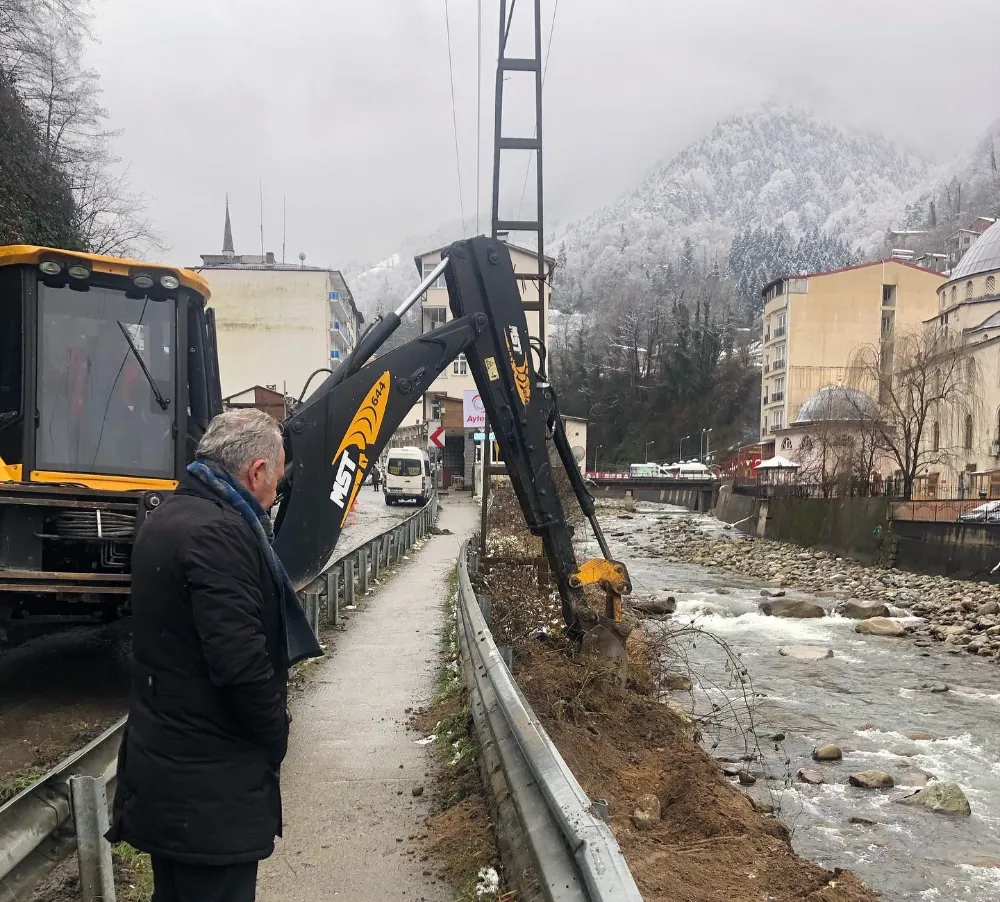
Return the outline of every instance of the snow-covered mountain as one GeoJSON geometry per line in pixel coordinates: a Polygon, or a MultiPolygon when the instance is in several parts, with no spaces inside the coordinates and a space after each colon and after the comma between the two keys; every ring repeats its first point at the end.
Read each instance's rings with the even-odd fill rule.
{"type": "MultiPolygon", "coordinates": [[[[717,261],[724,273],[732,237],[749,228],[783,226],[792,240],[811,234],[839,239],[862,256],[880,254],[887,229],[899,227],[911,212],[921,208],[955,168],[936,165],[879,137],[849,131],[798,110],[768,105],[753,112],[728,118],[654,171],[618,201],[564,227],[545,239],[550,253],[558,252],[562,272],[553,301],[559,306],[560,286],[574,285],[574,290],[626,273],[642,272],[668,261],[678,262],[686,251],[707,270],[717,261]]],[[[346,275],[364,310],[373,310],[377,301],[396,300],[417,283],[412,254],[446,243],[461,232],[456,223],[431,235],[406,240],[391,258],[376,265],[349,267],[346,275]]],[[[982,168],[983,152],[980,147],[974,155],[982,168]]]]}
{"type": "Polygon", "coordinates": [[[654,171],[621,200],[567,226],[548,246],[565,248],[566,274],[578,284],[586,283],[594,267],[629,268],[658,261],[680,259],[686,241],[693,242],[695,261],[702,263],[721,260],[723,270],[733,235],[749,227],[784,227],[793,239],[813,231],[841,239],[864,255],[881,246],[887,229],[897,226],[908,205],[914,205],[940,175],[942,169],[880,137],[849,132],[794,109],[770,106],[728,119],[654,171]]]}

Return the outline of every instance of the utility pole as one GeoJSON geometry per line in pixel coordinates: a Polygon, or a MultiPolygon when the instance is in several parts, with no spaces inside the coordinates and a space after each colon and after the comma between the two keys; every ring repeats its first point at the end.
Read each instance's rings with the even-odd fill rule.
{"type": "MultiPolygon", "coordinates": [[[[491,234],[494,239],[503,239],[511,232],[526,232],[536,234],[537,269],[535,273],[518,273],[518,280],[534,281],[537,287],[537,300],[522,303],[525,311],[538,311],[538,340],[545,341],[545,313],[544,294],[546,287],[543,224],[542,108],[542,78],[543,74],[541,20],[541,0],[533,0],[533,55],[529,57],[508,56],[507,47],[517,0],[500,0],[498,59],[496,74],[491,234]],[[535,156],[536,178],[536,202],[534,219],[500,219],[500,212],[502,151],[532,151],[535,156]],[[509,73],[533,73],[535,105],[535,128],[533,138],[503,135],[504,77],[509,73]]],[[[480,561],[486,561],[487,519],[490,478],[494,469],[488,462],[487,449],[483,450],[483,481],[480,544],[480,561]]],[[[491,424],[487,422],[484,427],[488,443],[491,424]]]]}

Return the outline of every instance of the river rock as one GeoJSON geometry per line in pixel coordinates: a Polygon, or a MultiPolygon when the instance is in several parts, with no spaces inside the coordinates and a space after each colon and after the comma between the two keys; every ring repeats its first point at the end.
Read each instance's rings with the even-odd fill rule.
{"type": "Polygon", "coordinates": [[[933,774],[918,768],[913,768],[908,770],[900,777],[896,781],[896,786],[921,788],[926,786],[932,780],[937,779],[933,774]]]}
{"type": "Polygon", "coordinates": [[[780,589],[774,590],[765,588],[760,591],[760,596],[766,598],[783,598],[786,594],[785,590],[780,589]]]}
{"type": "Polygon", "coordinates": [[[630,605],[637,611],[655,616],[661,616],[674,613],[676,610],[676,600],[674,596],[668,595],[669,596],[635,600],[630,605]]]}
{"type": "Polygon", "coordinates": [[[862,634],[887,637],[902,637],[906,635],[904,627],[897,621],[893,619],[879,616],[860,621],[855,628],[855,632],[862,634]]]}
{"type": "Polygon", "coordinates": [[[837,761],[842,759],[842,750],[838,746],[831,744],[827,744],[814,749],[812,753],[813,759],[817,761],[837,761]]]}
{"type": "Polygon", "coordinates": [[[825,783],[825,779],[820,771],[808,768],[804,768],[797,771],[796,775],[797,781],[810,785],[820,785],[825,783]]]}
{"type": "Polygon", "coordinates": [[[994,600],[992,600],[984,603],[977,608],[977,615],[982,616],[991,616],[1000,613],[1000,603],[994,600]]]}
{"type": "Polygon", "coordinates": [[[778,651],[779,655],[796,660],[808,662],[814,662],[834,657],[834,653],[832,649],[818,646],[800,645],[787,646],[779,647],[778,651]]]}
{"type": "Polygon", "coordinates": [[[755,776],[745,770],[743,770],[738,773],[738,780],[741,785],[749,786],[754,785],[757,781],[755,776]]]}
{"type": "Polygon", "coordinates": [[[660,822],[660,803],[658,797],[653,794],[646,794],[641,797],[631,817],[632,824],[639,830],[650,830],[660,822]]]}
{"type": "Polygon", "coordinates": [[[671,691],[690,691],[693,685],[691,679],[687,676],[676,673],[666,673],[661,677],[659,687],[664,690],[671,691]]]}
{"type": "Polygon", "coordinates": [[[900,800],[902,804],[925,808],[932,812],[951,815],[966,816],[971,815],[971,807],[968,800],[960,786],[953,782],[935,782],[930,783],[924,788],[913,795],[900,800]]]}
{"type": "Polygon", "coordinates": [[[853,786],[868,789],[887,789],[891,788],[895,785],[892,777],[888,774],[882,771],[876,770],[869,770],[850,775],[847,781],[853,786]]]}
{"type": "Polygon", "coordinates": [[[817,604],[803,600],[777,599],[764,602],[760,604],[760,610],[766,615],[779,617],[800,619],[824,617],[826,613],[823,607],[817,604]]]}
{"type": "Polygon", "coordinates": [[[872,826],[876,826],[878,822],[870,819],[859,816],[853,816],[849,818],[849,823],[855,825],[872,826]]]}
{"type": "Polygon", "coordinates": [[[868,604],[852,601],[847,601],[836,608],[837,613],[841,616],[848,619],[863,620],[877,617],[886,618],[890,616],[888,605],[874,603],[868,604]]]}
{"type": "Polygon", "coordinates": [[[937,737],[933,734],[925,730],[916,729],[902,733],[906,738],[912,741],[934,741],[937,737]]]}
{"type": "Polygon", "coordinates": [[[919,754],[919,750],[914,747],[899,747],[891,749],[891,754],[901,757],[913,757],[919,754]]]}

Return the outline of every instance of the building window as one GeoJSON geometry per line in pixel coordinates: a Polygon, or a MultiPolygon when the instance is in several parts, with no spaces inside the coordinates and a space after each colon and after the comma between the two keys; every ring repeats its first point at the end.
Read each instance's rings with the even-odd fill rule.
{"type": "Polygon", "coordinates": [[[788,451],[792,450],[793,444],[791,438],[786,437],[782,439],[781,446],[781,450],[788,451]]]}
{"type": "Polygon", "coordinates": [[[458,358],[452,363],[452,372],[456,375],[467,375],[467,362],[465,354],[460,354],[458,358]]]}
{"type": "Polygon", "coordinates": [[[333,326],[336,331],[340,331],[341,329],[341,324],[339,320],[335,320],[333,326]]]}
{"type": "Polygon", "coordinates": [[[330,353],[331,359],[339,360],[341,356],[341,353],[339,349],[333,349],[330,353]]]}
{"type": "Polygon", "coordinates": [[[775,338],[780,338],[786,334],[786,312],[782,312],[777,315],[777,320],[774,335],[775,338]]]}
{"type": "Polygon", "coordinates": [[[964,445],[965,450],[971,450],[973,446],[973,417],[971,414],[967,414],[965,418],[964,445]]]}
{"type": "Polygon", "coordinates": [[[952,286],[952,290],[951,299],[953,304],[957,302],[957,286],[952,286]]]}
{"type": "MultiPolygon", "coordinates": [[[[428,262],[424,261],[422,265],[422,277],[425,278],[429,276],[437,266],[439,261],[428,262]]],[[[428,288],[441,288],[445,287],[444,276],[440,274],[428,288]]]]}
{"type": "Polygon", "coordinates": [[[768,418],[765,414],[762,421],[762,435],[766,435],[768,432],[768,418]]]}
{"type": "Polygon", "coordinates": [[[888,312],[884,312],[882,316],[882,324],[881,329],[883,338],[892,332],[894,325],[894,318],[895,314],[893,310],[888,312]]]}
{"type": "Polygon", "coordinates": [[[966,283],[965,294],[966,299],[972,299],[973,295],[973,283],[971,280],[966,283]]]}
{"type": "Polygon", "coordinates": [[[341,298],[340,291],[330,290],[329,293],[329,300],[334,301],[339,301],[341,298]]]}
{"type": "Polygon", "coordinates": [[[425,332],[432,331],[441,327],[447,322],[447,308],[443,307],[427,307],[425,310],[425,332]]]}
{"type": "Polygon", "coordinates": [[[774,430],[778,430],[783,428],[783,410],[778,409],[774,411],[774,430]]]}
{"type": "Polygon", "coordinates": [[[896,302],[896,285],[882,285],[882,306],[895,306],[896,302]]]}
{"type": "Polygon", "coordinates": [[[940,449],[940,432],[939,423],[935,421],[933,424],[932,433],[932,439],[933,451],[938,452],[940,449]]]}
{"type": "Polygon", "coordinates": [[[996,281],[995,276],[991,275],[986,278],[986,295],[992,295],[996,293],[996,281]]]}

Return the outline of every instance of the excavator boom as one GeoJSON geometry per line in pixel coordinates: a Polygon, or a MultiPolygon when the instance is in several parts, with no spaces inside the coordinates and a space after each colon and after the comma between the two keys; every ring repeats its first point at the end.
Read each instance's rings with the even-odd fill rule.
{"type": "Polygon", "coordinates": [[[276,524],[276,548],[295,586],[302,587],[321,573],[331,558],[353,502],[363,481],[405,416],[442,371],[464,352],[505,461],[507,472],[530,530],[541,538],[563,602],[563,614],[571,633],[581,633],[581,622],[591,616],[582,604],[584,586],[598,582],[608,592],[607,619],[620,620],[620,594],[630,590],[624,565],[612,561],[608,568],[591,563],[579,569],[557,487],[549,447],[550,438],[607,559],[607,547],[595,516],[593,501],[583,482],[565,436],[552,387],[535,369],[525,315],[509,253],[502,242],[480,237],[454,243],[441,254],[453,319],[443,326],[381,356],[374,356],[437,273],[433,273],[398,311],[376,321],[360,341],[356,350],[285,423],[287,465],[285,485],[276,524]]]}

